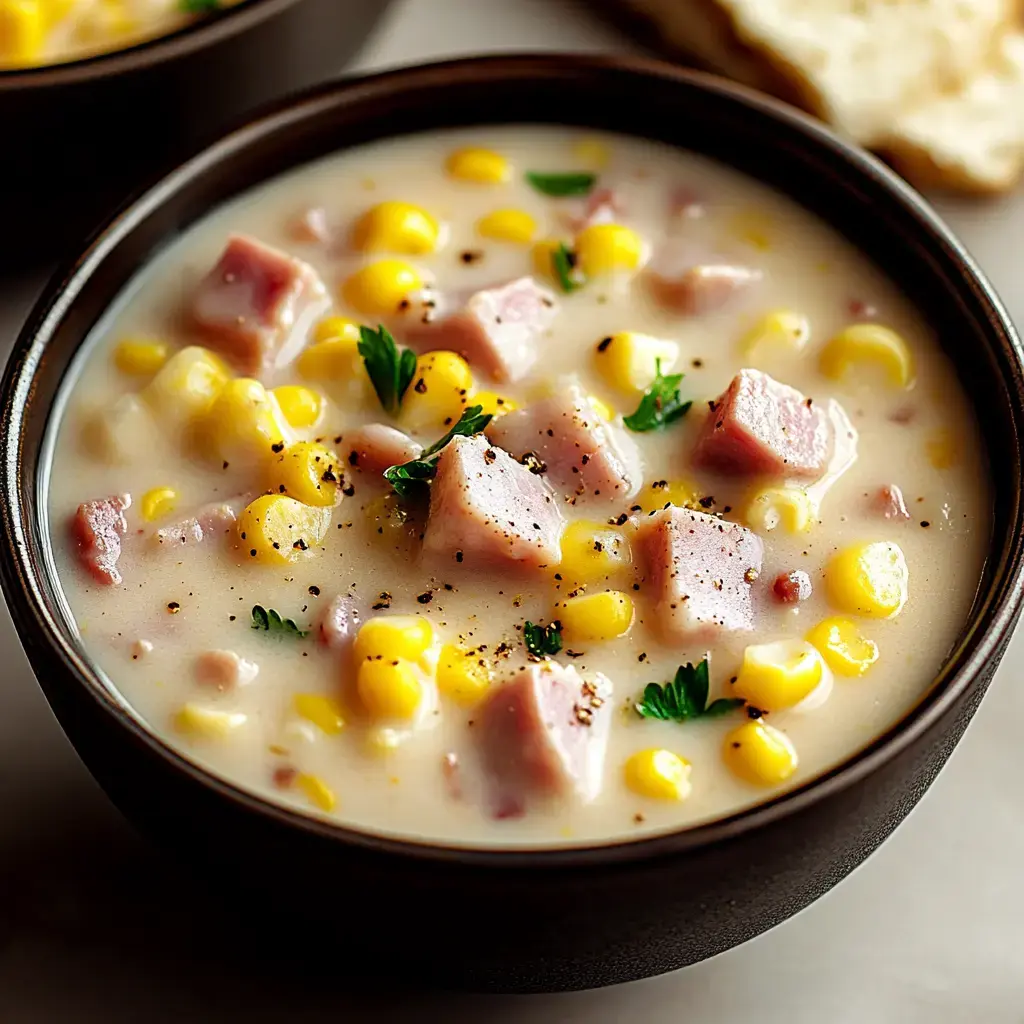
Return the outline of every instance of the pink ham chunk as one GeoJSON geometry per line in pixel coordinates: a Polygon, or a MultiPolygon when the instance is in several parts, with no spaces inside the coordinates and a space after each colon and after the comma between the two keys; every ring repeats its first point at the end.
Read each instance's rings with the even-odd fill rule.
{"type": "Polygon", "coordinates": [[[761,272],[744,266],[713,262],[693,265],[681,270],[662,272],[652,267],[647,276],[651,292],[657,302],[670,312],[687,317],[702,316],[727,307],[741,294],[761,279],[761,272]]]}
{"type": "Polygon", "coordinates": [[[699,511],[671,507],[660,511],[642,521],[636,538],[646,564],[646,578],[643,590],[652,596],[658,628],[667,642],[709,641],[723,631],[750,631],[755,623],[751,586],[762,570],[763,547],[760,539],[748,529],[699,511]]]}
{"type": "Polygon", "coordinates": [[[192,309],[193,319],[212,347],[231,361],[242,373],[254,375],[264,370],[285,365],[295,358],[304,343],[303,332],[296,328],[305,317],[314,315],[326,306],[326,289],[314,269],[306,263],[247,236],[233,235],[217,263],[198,286],[192,309]]]}
{"type": "Polygon", "coordinates": [[[625,212],[625,205],[619,193],[608,187],[593,189],[587,199],[575,205],[567,220],[569,226],[577,232],[594,225],[613,223],[620,219],[625,212]]]}
{"type": "Polygon", "coordinates": [[[259,675],[259,666],[230,650],[210,650],[204,652],[197,657],[194,667],[195,680],[202,686],[224,692],[230,692],[238,687],[248,685],[259,675]]]}
{"type": "Polygon", "coordinates": [[[612,684],[600,673],[592,680],[584,680],[573,667],[547,661],[520,669],[510,680],[491,690],[474,715],[475,733],[490,792],[493,812],[498,818],[522,815],[532,797],[573,797],[587,803],[600,793],[612,711],[612,684]]]}
{"type": "Polygon", "coordinates": [[[368,473],[379,474],[389,467],[417,459],[423,451],[423,446],[395,428],[385,424],[373,423],[358,428],[345,436],[344,450],[349,465],[355,466],[368,473]]]}
{"type": "Polygon", "coordinates": [[[337,651],[346,651],[352,645],[362,617],[359,603],[352,595],[341,594],[334,597],[325,608],[319,623],[318,635],[320,643],[329,649],[337,651]]]}
{"type": "Polygon", "coordinates": [[[130,495],[124,494],[86,502],[80,505],[72,521],[72,535],[77,547],[80,562],[97,582],[107,585],[119,585],[122,581],[122,576],[116,565],[122,551],[122,537],[127,533],[128,525],[124,513],[131,505],[130,495]]]}
{"type": "Polygon", "coordinates": [[[560,556],[559,540],[564,520],[554,498],[544,481],[482,436],[456,438],[441,452],[431,490],[429,516],[423,542],[424,556],[438,561],[464,563],[467,568],[495,566],[534,568],[557,562],[560,556]]]}
{"type": "Polygon", "coordinates": [[[872,509],[887,520],[907,521],[911,518],[902,490],[898,485],[890,484],[882,487],[876,492],[871,502],[872,509]]]}
{"type": "MultiPolygon", "coordinates": [[[[237,511],[231,502],[218,502],[206,505],[199,509],[196,514],[157,530],[153,535],[153,540],[157,545],[170,549],[178,549],[184,546],[200,544],[217,537],[223,537],[230,533],[237,517],[237,511]]],[[[239,505],[245,505],[244,499],[236,499],[239,505]]]]}
{"type": "Polygon", "coordinates": [[[640,454],[636,444],[623,429],[609,424],[599,416],[584,391],[577,384],[567,384],[550,396],[523,409],[514,411],[492,421],[487,433],[492,441],[521,460],[531,452],[543,466],[545,478],[557,490],[567,495],[588,496],[610,502],[620,502],[635,495],[641,486],[643,477],[640,454]]]}
{"type": "Polygon", "coordinates": [[[438,316],[420,315],[407,318],[404,336],[408,344],[419,352],[440,349],[454,351],[498,382],[516,381],[529,373],[538,356],[538,343],[542,334],[550,325],[557,311],[555,296],[541,287],[530,277],[523,277],[503,286],[479,291],[470,297],[463,308],[448,315],[442,310],[428,308],[433,299],[421,300],[420,305],[438,316]]]}
{"type": "Polygon", "coordinates": [[[743,369],[733,380],[724,394],[713,403],[694,450],[694,462],[698,466],[733,475],[765,476],[810,479],[820,477],[826,468],[833,445],[834,431],[826,412],[798,391],[757,370],[743,369]]]}

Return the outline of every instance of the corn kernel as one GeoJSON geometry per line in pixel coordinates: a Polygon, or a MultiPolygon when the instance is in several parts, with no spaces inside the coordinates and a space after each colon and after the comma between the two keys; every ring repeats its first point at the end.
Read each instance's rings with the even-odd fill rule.
{"type": "Polygon", "coordinates": [[[31,65],[41,60],[45,39],[45,21],[44,10],[38,0],[0,0],[0,64],[14,67],[31,65]]]}
{"type": "MultiPolygon", "coordinates": [[[[329,335],[327,330],[322,332],[318,329],[329,321],[323,321],[313,335],[318,338],[321,333],[326,335],[304,349],[299,356],[296,364],[300,374],[308,380],[345,386],[345,399],[337,399],[347,405],[349,400],[358,402],[371,399],[375,396],[362,357],[358,351],[359,333],[352,321],[343,321],[352,325],[353,330],[329,335]]],[[[329,318],[330,321],[341,321],[345,318],[329,318]]]]}
{"type": "Polygon", "coordinates": [[[170,358],[140,394],[164,420],[182,424],[195,419],[209,411],[215,400],[230,378],[230,372],[225,364],[211,352],[198,346],[190,346],[180,351],[170,358]]]}
{"type": "Polygon", "coordinates": [[[806,316],[794,311],[782,309],[767,313],[745,336],[740,345],[744,356],[750,357],[765,349],[800,351],[805,347],[810,337],[810,325],[806,316]]]}
{"type": "Polygon", "coordinates": [[[392,259],[383,259],[367,265],[354,273],[344,282],[343,293],[346,302],[355,309],[364,314],[395,314],[409,294],[422,288],[424,284],[423,277],[415,267],[403,261],[392,259]]]}
{"type": "Polygon", "coordinates": [[[429,619],[418,615],[390,615],[371,618],[362,625],[355,640],[354,655],[358,664],[369,658],[401,659],[411,662],[417,661],[426,653],[433,642],[433,628],[429,619]]]}
{"type": "Polygon", "coordinates": [[[532,259],[535,272],[540,275],[549,278],[556,277],[553,260],[554,255],[562,245],[567,245],[571,250],[571,244],[562,239],[547,238],[537,241],[532,248],[532,259]]]}
{"type": "Polygon", "coordinates": [[[356,223],[352,232],[351,243],[353,248],[366,252],[388,252],[401,254],[416,255],[432,252],[437,248],[440,232],[438,222],[424,209],[404,202],[386,201],[371,207],[356,223]]]}
{"type": "Polygon", "coordinates": [[[337,503],[343,473],[340,460],[334,452],[317,442],[299,441],[288,446],[271,464],[268,477],[270,489],[280,494],[287,494],[306,505],[318,507],[330,507],[337,503]]]}
{"type": "Polygon", "coordinates": [[[307,429],[315,426],[319,420],[323,409],[323,397],[318,392],[301,385],[283,385],[272,389],[271,393],[277,401],[282,414],[291,426],[300,429],[307,429]]]}
{"type": "Polygon", "coordinates": [[[624,635],[632,625],[634,611],[632,599],[627,593],[619,591],[607,591],[601,593],[589,594],[568,598],[556,605],[555,616],[562,624],[564,637],[575,642],[610,640],[624,635]]]}
{"type": "Polygon", "coordinates": [[[734,236],[752,247],[761,251],[768,251],[772,245],[772,238],[775,226],[771,217],[760,210],[747,208],[736,212],[732,219],[731,230],[734,236]]]}
{"type": "Polygon", "coordinates": [[[495,418],[515,410],[519,407],[517,403],[511,399],[491,391],[477,391],[472,394],[469,404],[482,406],[482,412],[495,418]]]}
{"type": "Polygon", "coordinates": [[[635,503],[640,505],[643,512],[649,514],[664,508],[669,504],[682,508],[699,508],[700,493],[688,482],[680,479],[655,481],[645,487],[637,497],[635,503]]]}
{"type": "Polygon", "coordinates": [[[795,706],[809,696],[823,680],[825,668],[822,658],[817,649],[806,641],[791,639],[746,647],[742,664],[733,687],[733,692],[759,709],[773,711],[795,706]]]}
{"type": "Polygon", "coordinates": [[[576,238],[575,248],[578,264],[584,275],[591,277],[614,272],[637,269],[643,261],[645,248],[641,237],[633,230],[618,224],[594,224],[583,229],[576,238]]]}
{"type": "Polygon", "coordinates": [[[595,412],[606,422],[610,422],[614,419],[616,414],[611,405],[594,395],[589,395],[588,400],[595,412]]]}
{"type": "Polygon", "coordinates": [[[322,542],[330,522],[331,509],[310,507],[291,497],[279,494],[258,497],[242,511],[237,524],[240,548],[256,560],[271,564],[287,564],[300,558],[304,552],[317,546],[322,542]]]}
{"type": "Polygon", "coordinates": [[[943,427],[932,433],[925,441],[925,452],[930,464],[936,469],[941,470],[949,469],[958,463],[960,455],[960,442],[956,435],[947,428],[943,427]]]}
{"type": "Polygon", "coordinates": [[[300,773],[296,780],[297,785],[301,788],[309,801],[324,812],[330,812],[336,806],[336,796],[329,786],[318,776],[304,773],[300,773]]]}
{"type": "Polygon", "coordinates": [[[345,723],[341,708],[335,700],[328,696],[322,694],[306,693],[299,693],[294,696],[293,705],[297,714],[316,726],[323,732],[330,735],[335,735],[341,732],[344,727],[345,723]]]}
{"type": "Polygon", "coordinates": [[[449,175],[460,180],[484,184],[499,184],[510,180],[512,170],[507,160],[502,156],[494,151],[478,148],[464,148],[451,153],[446,162],[446,169],[449,175]]]}
{"type": "Polygon", "coordinates": [[[561,538],[561,560],[557,569],[562,578],[574,584],[587,583],[606,578],[631,564],[631,552],[629,542],[622,532],[607,524],[584,520],[576,520],[566,525],[561,538]]]}
{"type": "Polygon", "coordinates": [[[477,233],[483,237],[509,243],[526,245],[530,243],[536,234],[537,228],[536,220],[526,211],[517,209],[500,209],[491,212],[478,220],[476,227],[477,233]]]}
{"type": "Polygon", "coordinates": [[[669,750],[652,748],[635,753],[625,763],[625,779],[629,788],[639,795],[656,799],[681,801],[689,796],[692,788],[690,780],[691,768],[690,763],[669,750]]]}
{"type": "Polygon", "coordinates": [[[846,618],[832,617],[819,622],[807,635],[806,639],[816,647],[831,670],[840,675],[854,677],[862,676],[878,659],[879,651],[876,644],[862,634],[854,622],[846,618]]]}
{"type": "Polygon", "coordinates": [[[727,765],[733,773],[745,781],[758,785],[779,785],[794,773],[798,765],[798,758],[796,750],[788,736],[760,719],[747,722],[728,733],[724,741],[723,756],[727,765]]]}
{"type": "Polygon", "coordinates": [[[379,719],[412,719],[423,700],[423,687],[415,668],[410,662],[394,657],[385,658],[378,656],[359,662],[357,678],[357,689],[364,706],[371,717],[379,719]]]}
{"type": "Polygon", "coordinates": [[[360,326],[356,321],[346,317],[333,315],[324,318],[317,323],[312,333],[314,342],[319,343],[335,340],[351,341],[353,345],[360,340],[360,326]]]}
{"type": "Polygon", "coordinates": [[[217,457],[225,459],[246,458],[270,459],[274,446],[282,444],[291,439],[291,430],[284,418],[274,396],[266,391],[259,381],[249,378],[237,378],[224,385],[209,411],[205,424],[206,439],[217,457]]]}
{"type": "Polygon", "coordinates": [[[244,713],[213,710],[193,703],[185,703],[174,716],[174,725],[177,731],[196,738],[221,739],[244,724],[248,718],[244,713]]]}
{"type": "Polygon", "coordinates": [[[892,618],[899,614],[908,597],[908,569],[902,549],[893,542],[877,542],[852,546],[833,556],[825,570],[830,600],[838,609],[847,613],[879,618],[892,618]]]}
{"type": "Polygon", "coordinates": [[[472,373],[466,360],[455,352],[439,350],[426,353],[417,358],[416,370],[402,403],[401,423],[412,432],[431,430],[457,421],[467,404],[467,398],[473,387],[472,373]]]}
{"type": "Polygon", "coordinates": [[[491,673],[480,653],[457,645],[447,644],[442,647],[438,664],[436,680],[439,691],[460,704],[467,705],[475,703],[489,687],[491,679],[491,673]]]}
{"type": "Polygon", "coordinates": [[[170,487],[157,487],[146,492],[141,498],[139,507],[143,519],[150,522],[170,514],[177,505],[178,497],[177,491],[170,487]]]}
{"type": "Polygon", "coordinates": [[[118,344],[114,352],[114,361],[117,368],[123,373],[136,376],[151,376],[159,371],[168,359],[168,346],[162,342],[125,339],[118,344]]]}
{"type": "Polygon", "coordinates": [[[643,334],[625,331],[617,333],[603,339],[597,344],[595,352],[595,365],[608,384],[630,394],[646,391],[656,377],[659,366],[662,373],[669,373],[678,360],[679,348],[678,343],[659,339],[643,334]]]}
{"type": "Polygon", "coordinates": [[[600,170],[606,168],[611,158],[611,152],[609,146],[604,140],[594,137],[586,137],[575,142],[572,147],[572,154],[589,169],[600,170]]]}
{"type": "Polygon", "coordinates": [[[798,486],[767,488],[757,493],[751,500],[746,510],[745,517],[749,526],[756,531],[771,531],[781,526],[788,533],[799,533],[808,531],[814,523],[814,508],[806,491],[798,486]]]}
{"type": "Polygon", "coordinates": [[[851,366],[862,363],[873,363],[883,371],[892,385],[907,389],[913,384],[914,372],[912,355],[903,336],[883,325],[866,323],[850,325],[829,341],[822,351],[820,357],[820,369],[825,376],[837,380],[844,377],[851,366]]]}

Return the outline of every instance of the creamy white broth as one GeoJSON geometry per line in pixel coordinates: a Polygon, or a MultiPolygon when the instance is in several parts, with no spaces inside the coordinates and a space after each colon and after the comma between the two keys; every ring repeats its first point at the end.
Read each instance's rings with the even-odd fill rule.
{"type": "MultiPolygon", "coordinates": [[[[540,195],[522,180],[523,170],[579,170],[574,145],[594,133],[537,127],[477,129],[377,143],[320,161],[246,193],[189,230],[139,274],[85,347],[58,432],[49,484],[49,514],[60,578],[85,646],[115,687],[158,733],[202,765],[275,801],[318,815],[303,788],[274,785],[274,772],[285,766],[322,780],[338,797],[328,818],[370,831],[470,845],[567,845],[628,839],[721,817],[798,785],[853,755],[905,714],[926,691],[965,622],[981,575],[991,525],[985,459],[970,410],[949,364],[917,312],[856,250],[790,201],[715,163],[650,142],[605,137],[612,160],[599,176],[625,200],[622,218],[656,252],[671,234],[764,271],[765,281],[721,312],[685,319],[657,307],[637,276],[593,280],[571,295],[558,294],[559,311],[529,378],[499,387],[478,372],[475,384],[526,405],[542,380],[571,374],[619,414],[633,412],[639,397],[614,390],[595,370],[594,347],[604,337],[625,329],[679,342],[682,395],[696,403],[687,418],[664,431],[632,435],[644,449],[645,482],[685,478],[715,502],[709,510],[740,522],[752,483],[694,471],[688,455],[708,408],[742,366],[763,370],[821,402],[838,400],[857,433],[857,461],[827,490],[810,533],[766,533],[762,592],[780,570],[803,569],[814,583],[811,599],[789,606],[758,596],[756,629],[708,642],[670,646],[659,641],[640,566],[587,588],[634,592],[637,616],[628,635],[606,643],[570,644],[556,660],[613,680],[615,704],[600,796],[587,805],[571,798],[534,802],[522,817],[497,820],[473,794],[454,800],[441,767],[446,752],[459,751],[465,773],[473,771],[473,710],[443,698],[414,735],[388,754],[368,753],[367,726],[354,708],[339,735],[325,734],[293,713],[294,694],[322,692],[352,705],[352,666],[314,641],[267,635],[250,628],[250,609],[257,603],[313,627],[333,594],[349,591],[371,606],[386,590],[391,613],[424,615],[442,641],[486,644],[498,684],[525,661],[520,627],[525,620],[549,622],[564,591],[548,570],[504,575],[466,565],[440,571],[417,562],[414,545],[395,550],[382,545],[364,508],[387,490],[382,480],[355,472],[345,477],[356,489],[336,509],[323,546],[284,569],[255,563],[242,549],[206,543],[171,553],[137,541],[138,503],[129,508],[119,587],[98,586],[79,566],[66,526],[84,500],[172,485],[180,495],[172,520],[211,501],[259,491],[252,472],[186,454],[178,432],[157,430],[127,465],[111,465],[82,451],[83,424],[99,409],[146,384],[113,368],[112,351],[125,336],[156,337],[176,347],[203,343],[181,317],[199,280],[213,266],[230,232],[245,232],[313,264],[329,288],[335,314],[355,316],[340,299],[340,285],[353,270],[377,257],[294,240],[295,216],[320,205],[344,227],[375,203],[392,198],[420,205],[446,224],[447,244],[436,254],[402,257],[435,277],[438,290],[472,291],[534,272],[530,247],[488,241],[474,231],[478,218],[499,207],[527,209],[539,223],[538,237],[570,236],[561,219],[573,203],[540,195]],[[632,709],[646,682],[670,680],[678,665],[710,654],[712,697],[727,695],[746,645],[802,635],[830,613],[822,567],[840,547],[872,539],[898,542],[910,569],[909,599],[897,618],[859,620],[882,654],[862,679],[837,677],[828,701],[813,711],[773,711],[765,720],[788,735],[799,755],[799,768],[781,787],[757,787],[731,774],[722,759],[723,738],[745,714],[679,723],[644,720],[632,709]],[[851,302],[875,307],[873,319],[901,332],[915,357],[916,384],[910,392],[888,386],[871,368],[856,368],[838,383],[817,368],[821,346],[856,317],[851,302]],[[670,749],[692,764],[692,793],[683,801],[657,801],[628,789],[622,767],[632,752],[655,747],[670,749]],[[763,313],[782,308],[798,310],[811,321],[811,340],[799,354],[769,347],[742,358],[739,341],[763,313]],[[501,186],[471,185],[446,176],[445,157],[462,145],[488,146],[506,156],[516,173],[501,186]],[[260,665],[257,679],[220,695],[196,683],[192,669],[197,654],[224,648],[260,665]],[[189,740],[172,729],[173,717],[184,702],[246,714],[247,722],[224,739],[189,740]],[[902,487],[912,519],[888,521],[872,511],[870,497],[887,483],[902,487]],[[665,215],[667,197],[682,186],[692,191],[704,214],[672,220],[665,215]],[[952,466],[934,454],[954,437],[952,466]],[[890,418],[912,408],[910,423],[890,418]],[[137,658],[139,639],[154,647],[137,658]]],[[[331,440],[363,422],[388,422],[378,404],[357,404],[339,390],[312,435],[331,440]]],[[[635,502],[566,506],[567,518],[610,519],[635,502]]],[[[301,381],[293,367],[263,379],[267,386],[301,381]]],[[[418,436],[427,445],[443,428],[418,436]]]]}

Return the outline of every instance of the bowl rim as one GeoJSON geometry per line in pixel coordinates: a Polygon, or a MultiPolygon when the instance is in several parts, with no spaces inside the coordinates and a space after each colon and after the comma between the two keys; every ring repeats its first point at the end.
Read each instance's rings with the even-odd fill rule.
{"type": "Polygon", "coordinates": [[[91,53],[66,61],[33,66],[0,68],[0,93],[73,84],[116,75],[160,64],[242,32],[304,0],[244,0],[234,6],[202,15],[171,31],[142,39],[127,46],[91,53]]]}
{"type": "MultiPolygon", "coordinates": [[[[955,707],[1005,641],[1020,613],[1024,592],[1024,530],[1016,529],[1003,539],[998,568],[989,585],[986,601],[974,607],[957,646],[923,698],[892,726],[851,757],[793,789],[722,818],[648,836],[560,847],[486,847],[367,831],[274,803],[188,759],[112,698],[88,663],[60,635],[39,586],[43,566],[33,564],[31,533],[20,502],[20,435],[35,376],[49,339],[76,298],[109,254],[142,220],[187,183],[221,165],[264,137],[346,103],[372,105],[377,99],[421,89],[440,80],[472,82],[475,88],[542,73],[641,78],[649,85],[678,83],[746,108],[748,114],[796,128],[806,144],[841,160],[850,172],[896,199],[924,238],[945,250],[960,268],[974,299],[984,308],[987,325],[1012,377],[1005,385],[1017,398],[1016,415],[1024,416],[1024,350],[1005,308],[969,254],[919,194],[876,158],[838,137],[822,123],[778,100],[719,77],[642,57],[527,52],[430,62],[328,83],[277,103],[190,157],[110,218],[78,256],[68,261],[46,285],[12,349],[0,389],[0,499],[6,506],[0,549],[0,581],[20,639],[40,637],[49,655],[59,659],[81,688],[115,720],[170,768],[260,817],[334,842],[422,862],[453,862],[478,868],[544,870],[628,864],[704,850],[799,813],[873,774],[913,745],[955,707]]],[[[1019,487],[1014,491],[1010,519],[1020,528],[1024,514],[1019,487]]]]}

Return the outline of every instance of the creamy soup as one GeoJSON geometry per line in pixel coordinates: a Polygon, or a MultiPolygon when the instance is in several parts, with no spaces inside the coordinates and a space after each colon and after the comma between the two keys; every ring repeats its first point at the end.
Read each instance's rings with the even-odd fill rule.
{"type": "Polygon", "coordinates": [[[981,575],[990,529],[990,497],[979,434],[953,371],[921,316],[855,249],[790,201],[719,165],[659,144],[561,129],[522,126],[409,137],[348,151],[269,182],[212,213],[141,271],[89,340],[72,372],[54,440],[48,506],[58,572],[83,643],[114,688],[155,733],[206,768],[273,801],[369,831],[472,845],[558,845],[629,839],[718,818],[777,795],[850,758],[909,711],[927,690],[965,623],[981,575]]]}
{"type": "Polygon", "coordinates": [[[26,67],[59,63],[126,47],[179,29],[203,15],[238,4],[242,0],[0,0],[0,69],[26,67]]]}

